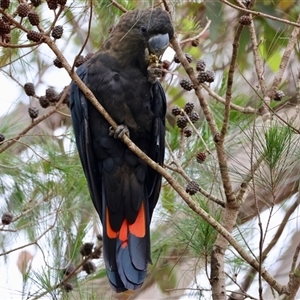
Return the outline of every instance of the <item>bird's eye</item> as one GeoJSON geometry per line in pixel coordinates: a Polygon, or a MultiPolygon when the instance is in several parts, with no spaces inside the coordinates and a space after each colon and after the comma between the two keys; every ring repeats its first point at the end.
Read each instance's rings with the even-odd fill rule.
{"type": "Polygon", "coordinates": [[[147,27],[143,25],[144,26],[141,26],[140,30],[143,34],[147,33],[147,27]]]}

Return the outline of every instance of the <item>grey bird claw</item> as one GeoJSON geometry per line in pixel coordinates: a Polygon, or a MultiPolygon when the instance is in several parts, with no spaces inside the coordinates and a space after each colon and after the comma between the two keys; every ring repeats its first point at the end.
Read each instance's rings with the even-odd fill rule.
{"type": "Polygon", "coordinates": [[[124,136],[122,135],[127,135],[128,137],[130,136],[128,127],[125,125],[118,125],[115,131],[112,126],[111,128],[110,126],[109,131],[109,136],[114,136],[114,138],[118,138],[120,139],[124,136]]]}

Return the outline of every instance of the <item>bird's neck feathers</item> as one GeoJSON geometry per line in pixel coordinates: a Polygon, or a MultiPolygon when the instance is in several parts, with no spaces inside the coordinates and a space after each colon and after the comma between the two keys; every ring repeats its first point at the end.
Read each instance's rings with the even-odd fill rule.
{"type": "Polygon", "coordinates": [[[119,32],[110,36],[105,42],[101,48],[101,50],[106,52],[117,60],[122,67],[137,67],[142,70],[146,71],[147,67],[145,55],[145,50],[146,46],[143,41],[139,38],[134,37],[128,33],[119,32]]]}

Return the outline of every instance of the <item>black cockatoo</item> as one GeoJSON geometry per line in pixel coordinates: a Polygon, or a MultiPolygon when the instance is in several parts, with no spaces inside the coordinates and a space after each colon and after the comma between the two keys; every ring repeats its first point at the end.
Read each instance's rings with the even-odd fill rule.
{"type": "Polygon", "coordinates": [[[150,238],[149,227],[153,211],[158,199],[161,185],[161,176],[147,165],[131,151],[127,147],[118,137],[127,132],[132,141],[151,158],[162,165],[164,157],[165,120],[166,104],[165,94],[156,76],[162,75],[158,59],[167,47],[174,34],[174,30],[167,12],[159,8],[130,11],[123,15],[98,52],[76,71],[79,76],[119,126],[116,130],[112,130],[109,124],[87,99],[75,83],[71,84],[71,98],[70,105],[77,146],[93,202],[103,225],[103,249],[108,278],[113,289],[118,293],[128,289],[135,290],[141,286],[146,276],[147,264],[151,262],[150,251],[150,238]]]}

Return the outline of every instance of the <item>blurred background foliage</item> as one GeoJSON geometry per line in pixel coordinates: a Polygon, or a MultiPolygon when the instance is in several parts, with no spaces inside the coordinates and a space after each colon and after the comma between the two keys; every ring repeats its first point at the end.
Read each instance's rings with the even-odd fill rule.
{"type": "MultiPolygon", "coordinates": [[[[85,178],[77,155],[68,107],[64,103],[52,114],[53,106],[43,109],[35,97],[27,97],[22,86],[27,82],[33,82],[38,96],[44,95],[47,88],[52,87],[59,93],[70,81],[64,70],[56,68],[53,64],[55,56],[44,44],[30,46],[25,33],[16,28],[11,31],[11,44],[21,47],[0,47],[0,74],[16,92],[12,97],[3,85],[0,97],[1,106],[8,103],[11,107],[2,113],[0,119],[0,133],[5,136],[5,141],[0,146],[0,211],[2,215],[8,212],[13,215],[13,223],[0,227],[1,269],[16,262],[7,260],[11,251],[19,254],[21,249],[28,249],[33,258],[22,257],[25,268],[19,268],[23,282],[22,292],[18,294],[19,298],[36,299],[46,295],[63,299],[68,297],[65,290],[54,288],[59,282],[68,263],[79,264],[81,260],[80,250],[83,243],[88,242],[98,243],[97,235],[101,233],[101,227],[89,196],[85,178]],[[45,119],[20,136],[21,131],[31,126],[32,121],[27,112],[29,106],[39,107],[40,115],[50,114],[45,119]],[[10,141],[16,141],[13,145],[2,151],[10,141]]],[[[134,295],[117,296],[112,295],[105,279],[102,259],[94,260],[97,266],[97,272],[89,276],[81,273],[70,281],[76,290],[71,297],[75,299],[122,299],[143,297],[143,292],[156,283],[164,296],[159,299],[168,299],[171,290],[178,288],[187,288],[202,267],[209,264],[209,255],[217,234],[215,230],[187,207],[165,181],[152,227],[152,250],[153,264],[150,268],[149,277],[144,287],[134,295]],[[182,278],[184,273],[190,273],[181,286],[182,278]],[[94,283],[102,279],[100,288],[94,283]],[[180,271],[182,265],[186,266],[184,272],[180,271]],[[203,265],[194,262],[203,260],[203,265]]],[[[166,154],[166,165],[171,167],[175,158],[184,171],[185,175],[175,170],[169,170],[183,187],[187,184],[188,178],[197,181],[203,189],[221,199],[223,196],[217,161],[213,154],[202,164],[197,163],[196,154],[207,150],[214,151],[214,142],[193,91],[184,91],[179,84],[180,79],[187,77],[181,65],[173,61],[174,54],[170,52],[164,59],[170,62],[169,73],[161,80],[167,94],[168,106],[167,141],[170,147],[166,154]],[[193,102],[201,120],[194,124],[202,136],[200,140],[194,132],[190,138],[183,137],[181,130],[176,125],[176,119],[171,113],[172,106],[177,105],[182,108],[188,102],[193,102]]],[[[199,58],[205,60],[207,69],[216,71],[216,79],[210,86],[220,97],[225,97],[229,65],[231,57],[233,39],[241,13],[219,1],[187,1],[172,0],[171,7],[174,24],[179,40],[189,40],[181,44],[183,50],[191,55],[193,68],[199,58]],[[199,38],[195,38],[210,21],[209,27],[199,38]]],[[[69,1],[56,23],[64,26],[64,35],[56,43],[68,61],[72,65],[87,37],[89,18],[92,12],[90,35],[82,54],[94,52],[99,48],[122,13],[110,0],[96,1],[69,1]]],[[[278,68],[293,27],[280,22],[256,16],[254,20],[266,83],[270,84],[278,68]]],[[[262,94],[258,86],[249,31],[245,28],[241,36],[234,82],[232,102],[241,106],[260,107],[262,94]]],[[[231,110],[228,138],[228,159],[235,158],[235,152],[247,151],[241,145],[245,135],[251,139],[252,135],[248,132],[257,116],[245,114],[231,110]]],[[[285,93],[284,101],[271,103],[275,111],[287,107],[296,102],[296,80],[299,63],[299,45],[294,50],[280,87],[285,93]]],[[[254,10],[290,21],[296,21],[300,12],[299,1],[262,0],[255,3],[254,10]]],[[[283,155],[295,160],[299,155],[294,146],[292,153],[275,147],[290,137],[292,131],[284,132],[277,128],[277,132],[271,131],[259,142],[266,156],[276,165],[283,155]]],[[[46,1],[35,9],[40,16],[41,25],[46,31],[51,27],[55,14],[48,9],[46,1]]],[[[222,209],[198,193],[194,198],[203,209],[219,220],[222,209]]],[[[143,8],[159,5],[159,1],[149,0],[119,0],[118,3],[127,9],[143,8]]],[[[210,97],[209,104],[218,126],[223,124],[224,106],[210,97]]],[[[249,171],[246,167],[243,171],[231,170],[237,182],[249,171]]],[[[12,0],[8,12],[14,15],[19,2],[12,0]]],[[[240,261],[231,261],[232,273],[240,268],[240,261]]],[[[183,290],[172,294],[175,300],[184,294],[183,290]]],[[[202,292],[200,288],[193,296],[201,298],[202,292]]],[[[22,20],[22,25],[29,29],[33,26],[22,20]]]]}

